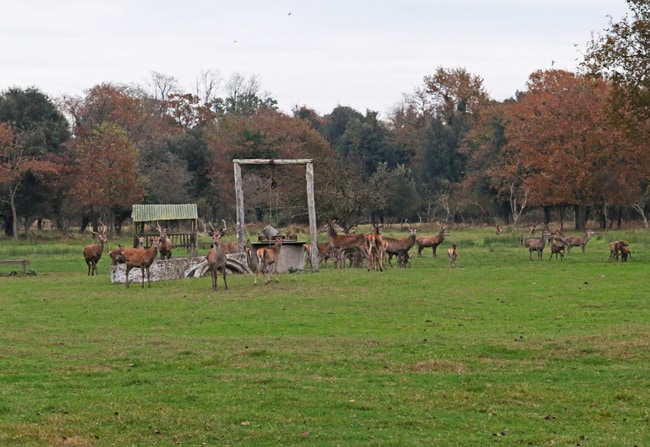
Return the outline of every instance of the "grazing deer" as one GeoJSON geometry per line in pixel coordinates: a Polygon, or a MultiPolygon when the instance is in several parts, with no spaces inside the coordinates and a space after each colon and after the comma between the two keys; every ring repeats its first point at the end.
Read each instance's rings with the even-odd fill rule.
{"type": "Polygon", "coordinates": [[[222,245],[221,238],[225,231],[225,227],[221,232],[215,231],[212,233],[213,239],[212,245],[207,255],[208,268],[211,272],[212,284],[212,290],[217,291],[217,277],[220,270],[223,274],[223,278],[225,289],[228,290],[228,287],[226,277],[226,255],[223,250],[222,245]]]}
{"type": "Polygon", "coordinates": [[[609,243],[610,249],[610,254],[609,261],[614,260],[618,262],[619,256],[623,257],[623,253],[625,250],[625,262],[627,261],[627,257],[630,255],[629,242],[625,240],[617,240],[609,243]]]}
{"type": "Polygon", "coordinates": [[[159,238],[153,238],[152,246],[147,249],[132,248],[124,250],[123,254],[126,266],[126,288],[129,288],[129,272],[134,268],[141,268],[142,284],[142,289],[144,286],[145,270],[149,288],[151,287],[150,272],[150,267],[154,262],[158,254],[160,242],[159,238]]]}
{"type": "Polygon", "coordinates": [[[279,283],[277,269],[282,246],[282,237],[276,237],[274,245],[257,249],[256,253],[257,261],[257,266],[254,284],[257,284],[257,278],[259,273],[262,272],[265,280],[265,285],[270,283],[272,274],[274,273],[276,282],[279,283]]]}
{"type": "Polygon", "coordinates": [[[590,239],[593,234],[596,234],[590,229],[588,229],[583,237],[567,237],[567,252],[569,252],[573,246],[580,246],[583,254],[585,252],[585,248],[587,243],[590,239]]]}
{"type": "Polygon", "coordinates": [[[631,256],[631,251],[629,245],[622,245],[620,248],[621,262],[627,262],[629,256],[630,258],[631,256]]]}
{"type": "Polygon", "coordinates": [[[443,225],[440,232],[436,235],[419,237],[415,240],[418,246],[418,256],[421,257],[422,255],[422,251],[424,248],[431,247],[433,252],[433,257],[437,257],[436,252],[438,246],[443,242],[445,237],[450,235],[449,234],[443,225]]]}
{"type": "Polygon", "coordinates": [[[458,256],[457,249],[455,244],[452,244],[452,247],[447,250],[448,256],[450,260],[451,264],[451,267],[455,267],[455,264],[458,256]]]}
{"type": "Polygon", "coordinates": [[[94,276],[97,272],[97,264],[101,257],[104,247],[104,246],[108,239],[105,232],[105,228],[102,223],[102,231],[99,233],[92,231],[91,230],[92,234],[97,235],[97,243],[88,245],[84,248],[84,255],[85,261],[88,267],[88,276],[94,276]]]}
{"type": "Polygon", "coordinates": [[[161,228],[159,224],[156,223],[159,234],[160,239],[159,240],[159,249],[161,261],[162,260],[171,258],[172,254],[173,245],[171,239],[168,237],[166,228],[161,228]]]}
{"type": "Polygon", "coordinates": [[[391,260],[394,255],[398,258],[398,266],[400,266],[399,260],[400,256],[408,255],[409,250],[414,246],[416,242],[417,232],[417,228],[409,227],[409,236],[406,238],[402,238],[400,239],[384,237],[384,239],[387,243],[386,247],[385,252],[388,256],[388,264],[392,266],[391,260]]]}
{"type": "Polygon", "coordinates": [[[397,264],[399,268],[410,268],[411,266],[412,256],[407,252],[405,252],[397,256],[397,264]]]}
{"type": "Polygon", "coordinates": [[[344,261],[345,251],[351,252],[360,253],[362,256],[367,257],[366,244],[366,236],[363,234],[350,234],[338,235],[336,228],[340,228],[335,221],[330,221],[326,226],[329,246],[335,258],[335,267],[338,267],[340,261],[344,261]]]}
{"type": "Polygon", "coordinates": [[[529,259],[532,260],[532,253],[536,252],[538,256],[538,260],[542,260],[543,254],[543,250],[544,250],[547,239],[550,235],[549,231],[543,230],[541,238],[532,238],[527,241],[529,250],[529,259]]]}
{"type": "Polygon", "coordinates": [[[125,262],[124,257],[124,253],[125,247],[122,245],[118,245],[118,248],[114,249],[109,252],[109,257],[111,258],[112,264],[112,265],[116,265],[121,264],[125,262]]]}

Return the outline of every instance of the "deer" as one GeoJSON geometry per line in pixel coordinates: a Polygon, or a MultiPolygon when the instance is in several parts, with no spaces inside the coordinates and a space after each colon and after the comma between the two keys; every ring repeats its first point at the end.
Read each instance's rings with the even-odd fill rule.
{"type": "Polygon", "coordinates": [[[547,230],[543,230],[541,238],[532,238],[527,241],[527,246],[529,249],[529,259],[532,260],[532,255],[533,251],[537,252],[538,256],[538,260],[542,260],[543,254],[543,250],[544,250],[547,239],[550,235],[550,234],[547,230]]]}
{"type": "Polygon", "coordinates": [[[97,236],[97,241],[95,244],[87,245],[84,249],[84,258],[86,263],[88,267],[88,276],[94,276],[97,272],[97,263],[101,258],[104,246],[108,239],[105,231],[105,227],[102,223],[102,231],[98,233],[99,232],[90,231],[97,236]]]}
{"type": "Polygon", "coordinates": [[[126,267],[126,288],[129,288],[129,272],[134,268],[140,268],[142,277],[142,289],[144,287],[145,270],[149,288],[151,287],[150,272],[150,268],[157,256],[159,251],[160,239],[157,237],[153,239],[152,245],[149,249],[130,248],[123,251],[126,267]]]}
{"type": "Polygon", "coordinates": [[[625,240],[617,240],[609,243],[610,249],[610,254],[609,261],[615,260],[618,261],[620,254],[621,258],[625,250],[625,262],[630,254],[629,246],[629,242],[625,240]]]}
{"type": "Polygon", "coordinates": [[[501,236],[502,232],[502,228],[498,223],[495,228],[496,237],[501,236]]]}
{"type": "MultiPolygon", "coordinates": [[[[325,265],[327,264],[327,260],[331,257],[330,247],[328,242],[317,242],[319,260],[325,265]]],[[[306,244],[302,247],[304,247],[305,255],[307,261],[311,266],[311,244],[306,244]]]]}
{"type": "Polygon", "coordinates": [[[109,252],[109,257],[111,258],[112,264],[114,266],[125,262],[124,257],[124,253],[125,247],[122,245],[118,245],[118,248],[114,249],[109,252]]]}
{"type": "Polygon", "coordinates": [[[401,256],[405,258],[411,248],[415,245],[417,234],[417,228],[409,227],[409,236],[406,238],[399,238],[401,239],[383,237],[387,244],[385,252],[388,256],[388,264],[392,266],[391,260],[394,255],[398,258],[398,266],[400,266],[399,258],[401,256]]]}
{"type": "Polygon", "coordinates": [[[383,271],[383,261],[386,243],[380,233],[380,226],[376,224],[372,224],[374,232],[367,235],[365,241],[365,248],[367,255],[367,266],[368,270],[374,269],[378,269],[379,271],[383,271]]]}
{"type": "Polygon", "coordinates": [[[274,272],[276,283],[279,283],[277,269],[282,246],[282,237],[276,237],[274,245],[267,247],[261,247],[256,250],[257,265],[254,283],[256,286],[258,274],[262,271],[266,285],[271,282],[271,276],[274,272]]]}
{"type": "Polygon", "coordinates": [[[436,252],[438,246],[443,242],[445,237],[450,235],[449,234],[443,225],[440,232],[436,235],[430,236],[419,237],[415,240],[418,246],[418,256],[421,257],[422,253],[423,248],[432,247],[433,257],[437,257],[436,252]]]}
{"type": "Polygon", "coordinates": [[[580,237],[567,237],[567,252],[569,252],[573,246],[580,246],[583,254],[585,253],[585,248],[587,243],[590,239],[593,234],[596,234],[591,229],[587,229],[584,236],[580,237]]]}
{"type": "Polygon", "coordinates": [[[336,223],[336,221],[330,221],[326,226],[327,228],[328,244],[335,257],[335,267],[338,266],[339,261],[343,260],[342,256],[344,256],[346,250],[349,251],[353,250],[358,251],[363,255],[367,257],[366,244],[366,236],[363,234],[350,234],[338,235],[337,232],[336,227],[341,228],[336,223]]]}
{"type": "Polygon", "coordinates": [[[173,244],[170,238],[168,237],[166,228],[161,228],[159,224],[156,223],[159,234],[160,239],[159,240],[159,246],[160,260],[169,259],[172,257],[173,244]]]}
{"type": "Polygon", "coordinates": [[[455,267],[455,265],[458,255],[457,250],[457,246],[454,244],[452,244],[452,247],[447,250],[447,253],[450,260],[451,266],[451,267],[455,267]]]}
{"type": "MultiPolygon", "coordinates": [[[[222,241],[221,243],[222,249],[225,254],[234,254],[239,253],[238,241],[226,242],[222,241]]],[[[227,227],[226,221],[222,218],[223,228],[221,231],[222,238],[225,234],[227,227]]]]}
{"type": "Polygon", "coordinates": [[[549,259],[549,262],[552,258],[554,254],[557,261],[558,256],[560,256],[560,260],[563,260],[565,253],[565,248],[567,244],[566,237],[558,235],[557,232],[550,246],[551,252],[549,259]]]}
{"type": "Polygon", "coordinates": [[[225,232],[225,226],[224,229],[220,231],[212,231],[213,242],[207,256],[208,268],[211,272],[212,284],[212,290],[217,292],[217,280],[218,272],[222,271],[225,289],[228,290],[226,275],[226,253],[223,251],[221,238],[225,232]]]}

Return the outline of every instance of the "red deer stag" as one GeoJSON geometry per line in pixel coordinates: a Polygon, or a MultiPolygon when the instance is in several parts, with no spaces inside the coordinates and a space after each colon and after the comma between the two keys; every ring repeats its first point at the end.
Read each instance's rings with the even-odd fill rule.
{"type": "Polygon", "coordinates": [[[398,262],[398,266],[402,267],[405,263],[399,261],[400,257],[404,260],[408,259],[408,251],[415,245],[417,232],[417,228],[410,227],[409,230],[409,237],[399,239],[386,237],[383,239],[387,242],[387,246],[385,251],[388,256],[388,264],[392,266],[392,257],[396,255],[398,262]]]}
{"type": "Polygon", "coordinates": [[[159,248],[160,256],[161,260],[170,259],[172,255],[173,245],[172,241],[168,236],[166,228],[161,228],[159,224],[156,223],[160,238],[159,241],[159,248]]]}
{"type": "Polygon", "coordinates": [[[443,243],[445,237],[451,235],[445,230],[447,229],[443,226],[440,231],[437,235],[429,236],[424,236],[416,238],[416,242],[418,246],[418,256],[421,257],[423,249],[425,248],[432,247],[433,257],[437,257],[436,251],[438,246],[443,243]]]}
{"type": "Polygon", "coordinates": [[[536,252],[538,256],[538,260],[542,260],[543,256],[543,251],[545,247],[548,238],[550,234],[547,230],[543,230],[541,238],[532,238],[528,239],[527,244],[529,251],[529,260],[532,260],[532,253],[536,252]]]}
{"type": "Polygon", "coordinates": [[[567,252],[569,252],[573,246],[577,246],[581,247],[582,253],[585,253],[585,248],[587,243],[590,239],[593,234],[596,234],[590,229],[588,229],[583,237],[567,237],[567,252]]]}
{"type": "Polygon", "coordinates": [[[102,223],[102,231],[99,233],[92,231],[90,232],[97,236],[97,243],[88,245],[84,248],[84,255],[85,261],[88,267],[88,276],[94,276],[97,272],[97,264],[101,257],[105,244],[108,240],[105,232],[105,228],[102,223]]]}
{"type": "Polygon", "coordinates": [[[326,226],[328,238],[328,244],[334,255],[335,261],[335,267],[338,267],[340,261],[344,263],[346,251],[347,252],[361,253],[361,256],[367,257],[366,244],[366,236],[363,234],[345,234],[341,235],[337,234],[337,227],[340,228],[336,223],[336,221],[331,221],[326,226]]]}
{"type": "Polygon", "coordinates": [[[142,289],[144,286],[145,270],[149,288],[151,287],[150,272],[150,267],[154,262],[158,254],[160,242],[159,238],[153,238],[152,246],[147,249],[143,249],[135,248],[125,249],[123,253],[126,266],[126,288],[129,288],[129,272],[134,268],[141,268],[142,284],[142,289]]]}
{"type": "Polygon", "coordinates": [[[225,232],[225,228],[221,231],[213,231],[212,235],[213,237],[213,243],[207,255],[208,268],[211,272],[212,284],[212,290],[217,291],[217,282],[218,272],[222,271],[225,289],[228,290],[228,287],[226,277],[226,255],[223,250],[222,246],[221,237],[225,232]]]}
{"type": "Polygon", "coordinates": [[[266,247],[262,247],[256,250],[257,264],[255,279],[253,284],[257,284],[257,278],[260,271],[263,275],[265,280],[265,285],[270,283],[272,274],[274,273],[276,282],[279,283],[277,269],[282,246],[282,237],[276,237],[274,245],[266,247]]]}
{"type": "Polygon", "coordinates": [[[452,244],[452,247],[447,250],[448,256],[450,260],[451,266],[451,267],[455,267],[457,258],[458,257],[457,246],[454,244],[452,244]]]}

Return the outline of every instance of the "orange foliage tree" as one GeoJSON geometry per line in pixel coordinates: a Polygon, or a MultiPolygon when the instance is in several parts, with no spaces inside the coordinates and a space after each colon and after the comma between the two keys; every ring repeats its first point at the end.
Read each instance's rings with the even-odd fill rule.
{"type": "Polygon", "coordinates": [[[496,167],[489,172],[495,183],[505,185],[518,181],[529,194],[529,204],[541,206],[557,206],[570,205],[576,208],[576,228],[583,229],[586,224],[586,207],[594,207],[600,210],[611,204],[626,205],[635,203],[641,193],[641,184],[650,177],[650,166],[642,146],[626,138],[623,132],[612,126],[607,119],[607,106],[612,89],[610,84],[601,79],[586,78],[563,70],[536,71],[529,78],[526,91],[517,100],[506,104],[504,108],[504,133],[507,143],[503,146],[496,167]]]}
{"type": "Polygon", "coordinates": [[[69,197],[86,212],[102,219],[106,222],[113,222],[115,212],[124,208],[130,208],[132,204],[141,202],[144,195],[144,188],[138,177],[138,149],[129,139],[124,129],[113,123],[105,122],[68,144],[70,158],[74,161],[69,174],[70,182],[69,197]]]}

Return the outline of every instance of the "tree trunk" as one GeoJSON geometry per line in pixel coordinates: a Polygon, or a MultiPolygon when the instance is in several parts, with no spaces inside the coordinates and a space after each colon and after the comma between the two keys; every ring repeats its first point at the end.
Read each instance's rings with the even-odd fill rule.
{"type": "Polygon", "coordinates": [[[574,212],[575,230],[586,230],[586,219],[587,211],[585,205],[574,205],[574,212]]]}

